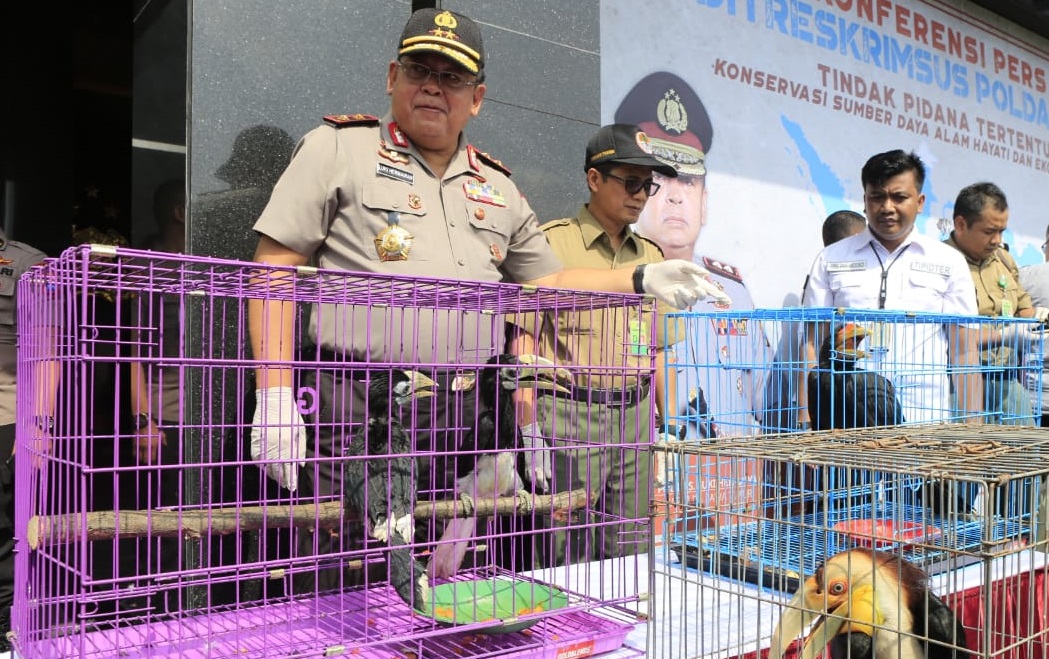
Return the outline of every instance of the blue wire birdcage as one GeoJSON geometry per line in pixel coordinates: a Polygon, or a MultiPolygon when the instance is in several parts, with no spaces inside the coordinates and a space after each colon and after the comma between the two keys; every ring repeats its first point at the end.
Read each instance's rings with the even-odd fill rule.
{"type": "Polygon", "coordinates": [[[682,442],[671,442],[664,528],[666,555],[712,573],[780,590],[791,590],[829,556],[856,545],[897,551],[933,573],[979,559],[989,548],[1028,541],[1044,485],[1034,465],[1035,423],[1041,393],[1022,386],[1042,362],[1043,338],[1032,321],[830,308],[670,314],[666,320],[668,343],[676,345],[667,376],[678,404],[665,423],[684,430],[682,442]],[[1002,426],[1020,426],[1012,436],[1002,426]],[[804,416],[812,420],[802,433],[804,416]]]}

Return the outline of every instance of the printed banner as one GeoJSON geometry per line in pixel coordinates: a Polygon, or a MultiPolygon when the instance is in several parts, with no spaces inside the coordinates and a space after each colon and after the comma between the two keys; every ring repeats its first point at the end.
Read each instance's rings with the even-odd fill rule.
{"type": "Polygon", "coordinates": [[[872,0],[604,0],[601,11],[602,120],[640,123],[653,138],[653,147],[695,175],[677,199],[652,199],[638,228],[676,256],[688,252],[716,263],[758,308],[796,305],[805,276],[822,243],[820,229],[825,216],[840,209],[863,210],[860,169],[870,155],[897,148],[916,151],[928,166],[925,209],[916,226],[924,234],[946,238],[953,223],[953,201],[962,186],[985,180],[999,184],[1009,198],[1010,224],[1005,239],[1020,265],[1043,261],[1040,248],[1049,218],[1043,198],[1049,182],[1049,110],[1047,104],[1049,49],[1041,37],[1015,38],[1016,26],[996,17],[976,17],[939,2],[872,0]]]}

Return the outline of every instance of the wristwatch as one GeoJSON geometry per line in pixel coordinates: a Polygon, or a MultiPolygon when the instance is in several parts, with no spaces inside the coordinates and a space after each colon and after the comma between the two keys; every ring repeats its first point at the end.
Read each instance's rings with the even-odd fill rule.
{"type": "Polygon", "coordinates": [[[135,430],[141,430],[147,427],[151,424],[155,424],[155,419],[149,414],[140,412],[133,415],[133,426],[135,430]]]}
{"type": "Polygon", "coordinates": [[[644,294],[645,292],[643,283],[646,264],[639,264],[634,270],[632,276],[632,283],[635,294],[644,294]]]}

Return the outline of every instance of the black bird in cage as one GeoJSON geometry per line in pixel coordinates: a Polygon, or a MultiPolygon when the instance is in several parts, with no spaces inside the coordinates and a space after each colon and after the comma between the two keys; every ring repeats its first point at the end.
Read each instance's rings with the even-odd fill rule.
{"type": "Polygon", "coordinates": [[[903,411],[892,382],[878,373],[858,368],[855,363],[868,355],[857,347],[868,334],[864,328],[854,323],[845,323],[824,341],[819,354],[818,368],[808,374],[808,404],[812,430],[844,429],[904,424],[903,411]]]}
{"type": "MultiPolygon", "coordinates": [[[[472,438],[467,438],[465,447],[477,453],[458,459],[456,494],[472,508],[475,497],[495,498],[512,494],[526,486],[521,474],[526,471],[518,460],[524,456],[518,451],[522,446],[513,392],[524,388],[569,391],[566,385],[571,385],[571,373],[546,359],[535,355],[498,354],[489,359],[477,378],[478,393],[482,406],[472,438]]],[[[431,556],[429,568],[431,578],[449,577],[457,572],[462,563],[470,540],[475,533],[478,518],[472,516],[450,519],[431,556]]]]}
{"type": "Polygon", "coordinates": [[[389,560],[390,581],[396,591],[413,608],[425,611],[430,606],[429,585],[424,567],[414,558],[410,546],[414,538],[414,517],[417,472],[411,434],[400,422],[400,410],[414,400],[434,395],[435,381],[417,371],[394,369],[388,373],[379,371],[371,376],[367,393],[368,418],[349,442],[345,472],[346,495],[350,508],[362,514],[369,537],[390,545],[389,560]]]}
{"type": "Polygon", "coordinates": [[[688,424],[696,429],[696,437],[700,439],[716,438],[719,434],[702,387],[694,390],[690,391],[687,400],[688,424]]]}
{"type": "Polygon", "coordinates": [[[769,659],[782,659],[794,641],[811,625],[798,657],[812,659],[829,647],[828,659],[970,659],[965,630],[956,613],[928,589],[926,574],[920,568],[893,554],[863,549],[855,549],[831,556],[817,572],[805,581],[785,607],[772,637],[769,659]]]}

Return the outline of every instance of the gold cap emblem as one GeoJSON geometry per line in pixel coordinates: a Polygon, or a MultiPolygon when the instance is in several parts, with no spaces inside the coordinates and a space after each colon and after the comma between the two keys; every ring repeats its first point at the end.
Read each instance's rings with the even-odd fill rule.
{"type": "Polygon", "coordinates": [[[457,26],[457,19],[447,10],[438,14],[434,18],[434,24],[453,31],[457,26]]]}
{"type": "Polygon", "coordinates": [[[688,127],[688,119],[686,110],[680,100],[679,94],[673,89],[668,89],[664,94],[657,107],[657,118],[662,128],[667,131],[679,134],[684,133],[688,127]]]}

